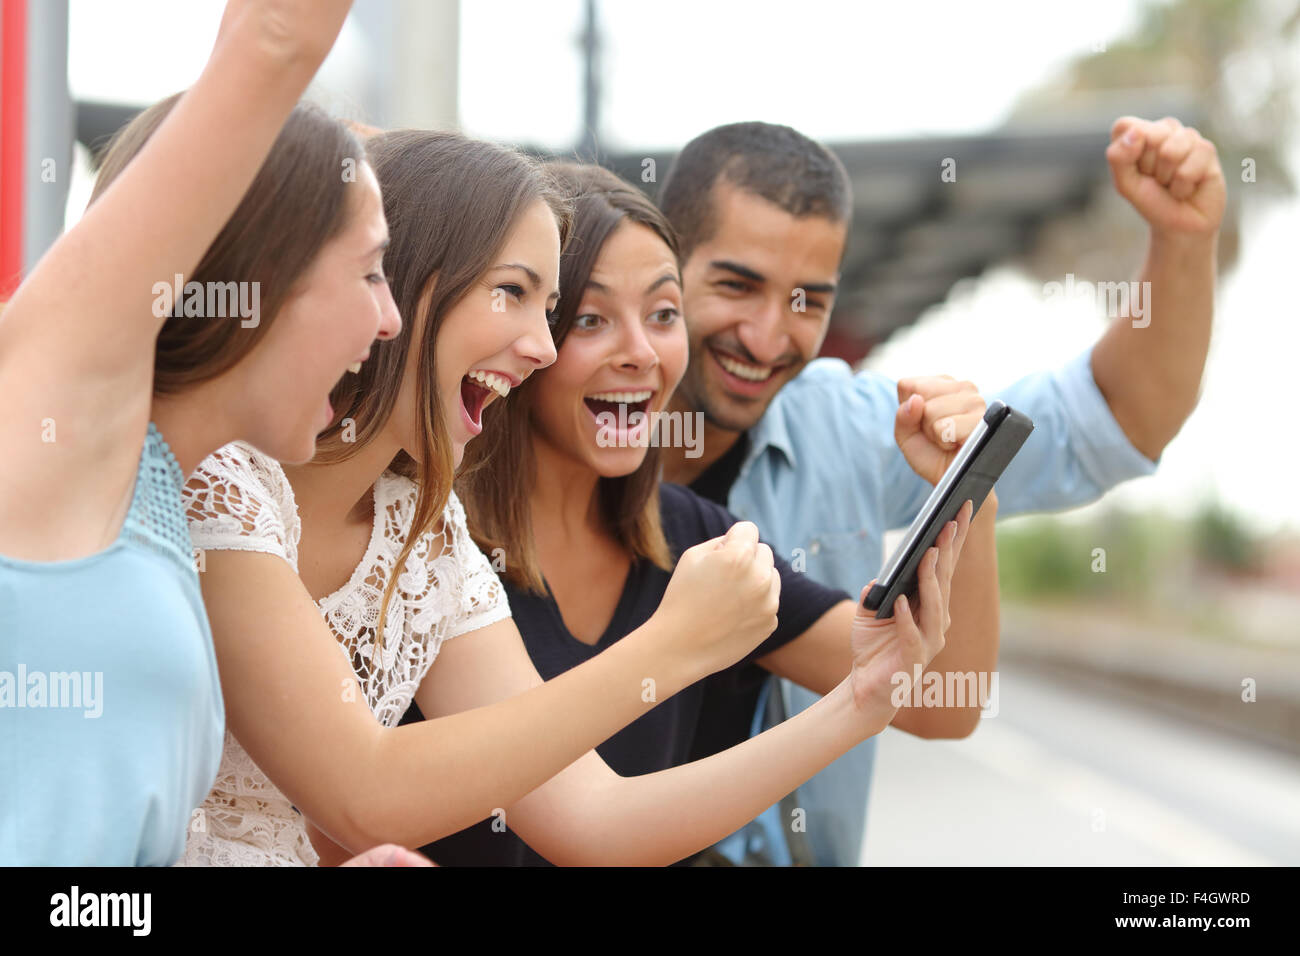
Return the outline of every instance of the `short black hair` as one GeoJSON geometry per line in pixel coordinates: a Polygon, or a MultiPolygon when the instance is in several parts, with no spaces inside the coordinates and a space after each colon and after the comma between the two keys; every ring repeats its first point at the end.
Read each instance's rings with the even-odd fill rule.
{"type": "Polygon", "coordinates": [[[847,224],[852,215],[852,192],[849,177],[841,161],[830,150],[788,126],[753,121],[729,124],[714,128],[694,138],[676,156],[660,188],[657,202],[679,236],[683,262],[696,245],[710,238],[717,225],[712,192],[719,179],[764,198],[796,217],[816,215],[847,224]]]}

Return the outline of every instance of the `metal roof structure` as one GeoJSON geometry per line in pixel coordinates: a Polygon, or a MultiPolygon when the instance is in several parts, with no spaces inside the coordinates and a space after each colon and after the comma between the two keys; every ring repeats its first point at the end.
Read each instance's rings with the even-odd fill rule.
{"type": "MultiPolygon", "coordinates": [[[[926,309],[943,301],[958,280],[979,275],[991,266],[1031,253],[1041,227],[1094,203],[1100,191],[1112,188],[1104,155],[1109,139],[1110,119],[1118,114],[1110,105],[1090,116],[1074,116],[1074,124],[1032,128],[1007,128],[980,135],[830,144],[850,174],[854,197],[853,220],[842,269],[842,282],[823,353],[856,361],[898,329],[915,321],[926,309]]],[[[138,110],[134,107],[82,102],[77,103],[77,139],[93,149],[100,146],[138,110]]],[[[654,159],[656,169],[666,172],[675,154],[666,151],[616,153],[602,158],[602,163],[652,195],[656,186],[641,181],[644,159],[654,159]]],[[[1139,115],[1161,116],[1177,110],[1191,124],[1187,103],[1147,102],[1139,115]]]]}

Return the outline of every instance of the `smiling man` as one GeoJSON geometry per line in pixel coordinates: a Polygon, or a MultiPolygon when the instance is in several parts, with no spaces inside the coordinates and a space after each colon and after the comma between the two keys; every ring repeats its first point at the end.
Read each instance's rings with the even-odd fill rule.
{"type": "MultiPolygon", "coordinates": [[[[664,449],[665,479],[685,484],[756,524],[774,549],[822,583],[856,594],[882,564],[884,531],[909,524],[932,488],[917,472],[939,475],[984,410],[974,385],[942,376],[895,381],[816,356],[827,332],[852,212],[851,188],[844,167],[827,149],[788,127],[753,122],[718,127],[696,138],[681,151],[660,188],[659,204],[680,235],[691,362],[674,398],[674,410],[704,415],[703,454],[689,459],[681,449],[664,449]],[[909,468],[900,446],[935,458],[931,468],[909,468]]],[[[1153,122],[1125,116],[1114,124],[1106,154],[1115,187],[1149,224],[1149,245],[1138,280],[1150,283],[1142,321],[1118,317],[1094,346],[1062,368],[1035,372],[995,396],[1032,417],[1037,428],[997,486],[1000,515],[1070,508],[1093,501],[1118,482],[1154,472],[1156,460],[1195,406],[1210,338],[1217,238],[1225,201],[1224,179],[1213,145],[1172,118],[1153,122]]],[[[855,865],[860,857],[875,740],[847,754],[799,790],[796,802],[807,830],[792,837],[788,811],[773,810],[718,848],[729,858],[791,863],[791,851],[822,865],[855,865]]],[[[807,708],[814,695],[784,680],[778,700],[768,700],[766,670],[717,674],[711,681],[692,760],[724,749],[780,716],[807,708]]],[[[957,670],[970,649],[950,643],[929,669],[957,670]]],[[[935,736],[966,736],[979,720],[928,723],[935,736]]]]}

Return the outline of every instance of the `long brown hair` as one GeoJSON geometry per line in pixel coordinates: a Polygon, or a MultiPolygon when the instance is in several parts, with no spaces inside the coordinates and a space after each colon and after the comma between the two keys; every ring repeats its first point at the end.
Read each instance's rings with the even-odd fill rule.
{"type": "MultiPolygon", "coordinates": [[[[482,550],[502,549],[510,556],[502,577],[520,589],[544,594],[545,587],[532,529],[530,494],[536,479],[532,398],[538,388],[545,388],[543,369],[512,390],[507,401],[491,403],[484,412],[484,433],[467,448],[457,489],[466,506],[470,531],[482,550]],[[480,467],[489,460],[492,468],[480,467]]],[[[642,193],[602,167],[557,161],[546,167],[573,207],[572,230],[560,262],[560,298],[553,334],[557,350],[561,347],[576,318],[586,284],[608,237],[624,222],[638,223],[654,231],[678,257],[677,239],[666,219],[642,193]]],[[[636,558],[643,558],[668,571],[675,561],[661,528],[658,491],[661,468],[659,447],[648,447],[642,464],[630,475],[600,479],[597,486],[600,513],[612,535],[636,558]]]]}
{"type": "Polygon", "coordinates": [[[390,467],[416,481],[419,491],[412,525],[382,599],[379,634],[397,578],[419,537],[434,528],[445,509],[454,476],[453,447],[446,430],[438,388],[435,347],[443,319],[492,265],[518,219],[537,201],[546,202],[557,218],[562,244],[569,231],[570,209],[542,167],[519,151],[447,131],[399,130],[373,136],[366,144],[382,193],[391,241],[384,260],[395,302],[410,332],[391,340],[375,342],[359,376],[345,376],[330,396],[337,420],[318,438],[316,462],[344,461],[379,433],[395,408],[410,349],[416,348],[418,461],[403,451],[390,467]],[[347,418],[356,432],[343,428],[347,418]]]}
{"type": "MultiPolygon", "coordinates": [[[[173,393],[218,376],[233,367],[259,343],[323,246],[346,228],[353,206],[348,200],[348,162],[354,167],[366,157],[363,146],[354,134],[317,107],[303,102],[295,107],[238,206],[186,281],[259,283],[259,322],[250,328],[237,321],[218,321],[174,314],[165,319],[156,344],[153,387],[155,394],[173,393]]],[[[141,112],[116,134],[105,151],[90,201],[94,202],[129,164],[173,109],[182,94],[174,94],[141,112]]]]}

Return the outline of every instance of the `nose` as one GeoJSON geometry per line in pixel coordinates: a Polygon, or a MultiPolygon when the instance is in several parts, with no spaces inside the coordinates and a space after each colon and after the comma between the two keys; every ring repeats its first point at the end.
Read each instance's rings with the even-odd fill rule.
{"type": "Polygon", "coordinates": [[[788,353],[791,340],[785,323],[789,314],[789,302],[778,297],[773,297],[765,300],[762,308],[747,321],[742,323],[736,331],[742,344],[759,363],[772,364],[788,353]]]}
{"type": "Polygon", "coordinates": [[[519,355],[534,366],[534,370],[547,367],[555,362],[557,354],[550,325],[544,309],[539,316],[534,316],[529,322],[525,333],[515,341],[515,350],[519,355]]]}
{"type": "Polygon", "coordinates": [[[380,321],[376,337],[383,340],[395,339],[402,331],[402,320],[388,284],[384,283],[381,295],[381,310],[380,321]]]}
{"type": "Polygon", "coordinates": [[[642,371],[653,368],[659,364],[659,355],[647,337],[642,322],[630,317],[620,323],[623,333],[620,337],[620,353],[615,361],[620,367],[642,371]]]}

